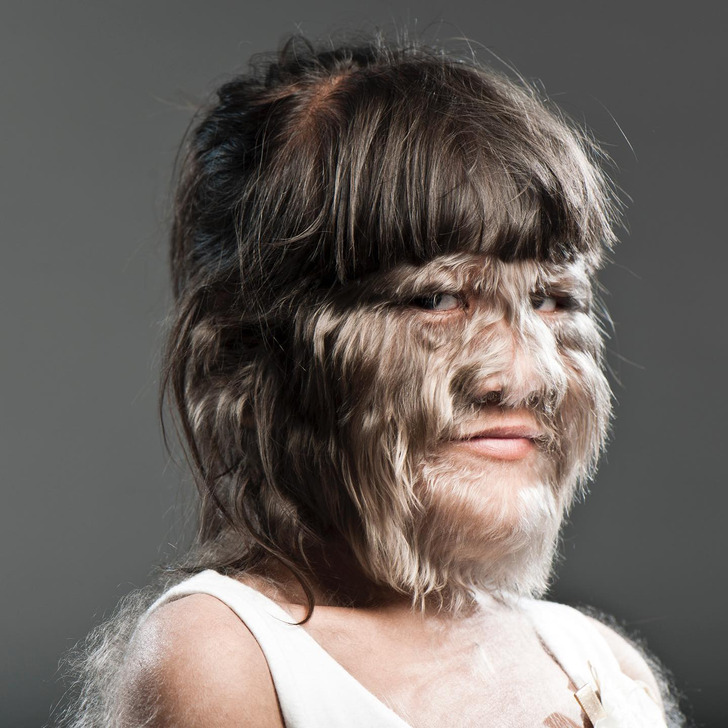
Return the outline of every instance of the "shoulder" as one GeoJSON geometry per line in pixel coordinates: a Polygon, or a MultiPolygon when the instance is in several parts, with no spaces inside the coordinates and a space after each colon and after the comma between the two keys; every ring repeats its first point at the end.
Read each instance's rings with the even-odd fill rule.
{"type": "Polygon", "coordinates": [[[644,652],[634,643],[622,634],[613,626],[609,626],[602,621],[590,615],[584,615],[591,624],[601,635],[607,643],[618,662],[623,673],[634,680],[641,682],[645,687],[652,698],[658,705],[662,705],[660,684],[652,669],[644,652]]]}
{"type": "Polygon", "coordinates": [[[587,641],[596,633],[604,642],[616,660],[622,673],[633,680],[643,685],[649,695],[664,711],[666,694],[666,684],[658,662],[638,645],[621,632],[612,618],[600,614],[598,619],[594,616],[594,612],[579,609],[555,602],[535,600],[523,603],[532,613],[545,618],[547,624],[559,624],[578,640],[583,639],[587,641]]]}
{"type": "Polygon", "coordinates": [[[194,594],[163,604],[141,622],[130,643],[121,673],[120,696],[122,723],[125,728],[144,724],[154,728],[195,728],[212,725],[222,728],[253,726],[279,728],[283,725],[271,676],[264,656],[254,637],[239,618],[224,604],[210,595],[194,594]]]}

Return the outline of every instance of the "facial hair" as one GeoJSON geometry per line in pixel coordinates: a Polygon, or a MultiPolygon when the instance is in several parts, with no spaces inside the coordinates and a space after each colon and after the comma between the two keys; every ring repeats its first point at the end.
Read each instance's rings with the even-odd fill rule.
{"type": "Polygon", "coordinates": [[[426,564],[437,564],[437,573],[441,581],[436,587],[450,594],[449,600],[461,601],[468,592],[484,591],[505,596],[540,595],[546,590],[568,497],[562,492],[566,485],[556,483],[553,476],[554,467],[543,452],[535,453],[530,463],[477,463],[478,458],[450,452],[444,452],[428,459],[421,471],[421,499],[424,511],[416,530],[417,552],[426,564]]]}

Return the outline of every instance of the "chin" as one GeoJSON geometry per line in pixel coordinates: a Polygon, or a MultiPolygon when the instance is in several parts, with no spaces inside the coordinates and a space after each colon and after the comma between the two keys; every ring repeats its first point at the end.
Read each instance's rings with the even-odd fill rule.
{"type": "Polygon", "coordinates": [[[483,591],[502,596],[540,596],[548,586],[560,528],[569,499],[564,492],[574,490],[554,482],[553,468],[543,455],[538,454],[531,458],[515,462],[500,462],[461,456],[435,459],[422,468],[421,499],[424,506],[423,516],[417,535],[419,552],[432,576],[437,574],[438,588],[449,593],[452,604],[464,604],[468,595],[483,591]]]}

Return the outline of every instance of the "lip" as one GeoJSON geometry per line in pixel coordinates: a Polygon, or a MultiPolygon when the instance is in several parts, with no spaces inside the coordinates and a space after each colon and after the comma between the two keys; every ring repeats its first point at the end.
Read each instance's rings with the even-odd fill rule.
{"type": "Polygon", "coordinates": [[[464,435],[459,439],[466,440],[481,438],[503,439],[522,438],[535,440],[541,436],[541,432],[538,427],[530,424],[522,423],[515,423],[511,424],[503,424],[490,426],[464,435]]]}
{"type": "Polygon", "coordinates": [[[477,454],[498,460],[513,461],[525,458],[536,449],[536,440],[542,436],[539,429],[531,424],[519,423],[494,425],[465,435],[455,441],[460,446],[477,454]]]}

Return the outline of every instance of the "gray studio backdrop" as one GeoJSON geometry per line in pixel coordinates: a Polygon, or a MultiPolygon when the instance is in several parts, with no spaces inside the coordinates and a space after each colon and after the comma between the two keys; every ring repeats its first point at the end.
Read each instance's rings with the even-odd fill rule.
{"type": "Polygon", "coordinates": [[[315,37],[339,25],[405,24],[444,39],[467,35],[485,58],[502,59],[545,88],[578,122],[587,122],[618,164],[613,173],[628,202],[628,229],[603,280],[615,326],[609,345],[618,412],[611,445],[588,500],[576,508],[565,536],[553,598],[597,606],[638,632],[673,671],[699,725],[728,726],[724,684],[728,670],[726,630],[726,332],[725,23],[715,4],[691,3],[678,10],[664,3],[504,2],[370,2],[361,10],[352,2],[177,2],[4,2],[0,11],[2,303],[2,502],[0,530],[2,561],[0,724],[13,728],[43,725],[63,690],[56,669],[62,653],[80,638],[185,538],[184,514],[192,485],[165,457],[155,413],[159,346],[168,298],[164,242],[170,176],[175,150],[190,118],[190,108],[254,52],[275,49],[283,35],[299,28],[315,37]]]}

